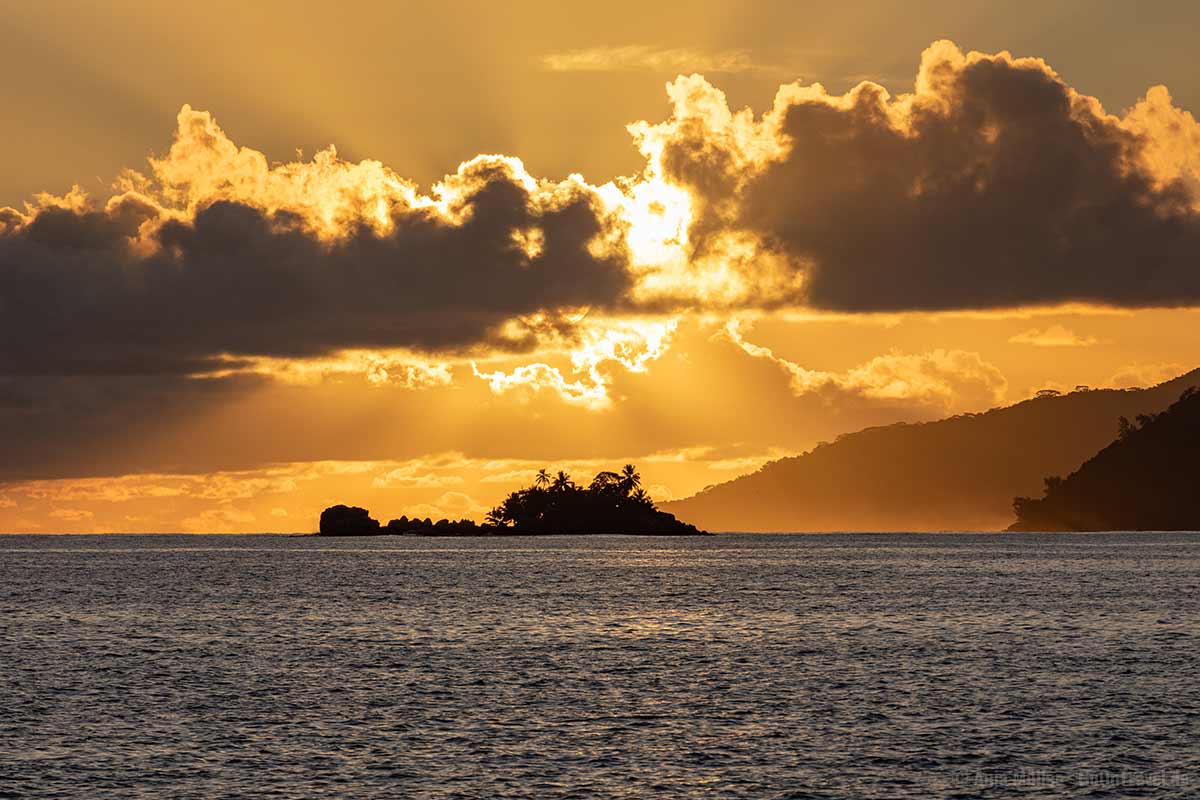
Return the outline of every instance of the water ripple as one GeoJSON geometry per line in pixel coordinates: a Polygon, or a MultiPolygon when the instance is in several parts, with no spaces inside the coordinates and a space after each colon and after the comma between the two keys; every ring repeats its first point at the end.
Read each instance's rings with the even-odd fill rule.
{"type": "Polygon", "coordinates": [[[624,537],[469,540],[394,539],[338,541],[277,537],[4,537],[0,548],[0,797],[81,798],[368,797],[431,798],[666,798],[1193,797],[1200,793],[1200,689],[1194,678],[1200,619],[1200,537],[1186,534],[1068,536],[733,536],[691,540],[624,537]]]}

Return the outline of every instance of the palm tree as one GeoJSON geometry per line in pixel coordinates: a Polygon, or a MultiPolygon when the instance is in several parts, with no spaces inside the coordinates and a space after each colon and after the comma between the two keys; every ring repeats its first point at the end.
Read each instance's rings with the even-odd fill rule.
{"type": "Polygon", "coordinates": [[[623,493],[628,495],[641,486],[641,480],[636,468],[633,464],[627,464],[623,468],[620,474],[620,487],[623,493]]]}
{"type": "Polygon", "coordinates": [[[568,474],[561,470],[556,473],[551,485],[551,490],[560,492],[570,489],[574,486],[568,474]]]}
{"type": "Polygon", "coordinates": [[[547,470],[543,468],[536,473],[534,481],[535,486],[539,488],[543,488],[551,483],[551,479],[547,470]]]}

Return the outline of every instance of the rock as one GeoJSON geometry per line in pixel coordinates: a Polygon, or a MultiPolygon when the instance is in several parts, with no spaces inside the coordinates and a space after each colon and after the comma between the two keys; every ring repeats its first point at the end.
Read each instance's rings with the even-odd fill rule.
{"type": "Polygon", "coordinates": [[[320,516],[319,531],[320,535],[331,536],[354,536],[377,535],[381,534],[380,523],[376,520],[371,518],[367,509],[356,507],[350,507],[340,504],[325,509],[320,516]]]}

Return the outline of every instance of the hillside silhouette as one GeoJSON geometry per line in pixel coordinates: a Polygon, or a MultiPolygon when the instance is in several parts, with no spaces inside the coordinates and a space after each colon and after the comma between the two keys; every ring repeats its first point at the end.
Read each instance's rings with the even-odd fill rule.
{"type": "Polygon", "coordinates": [[[1113,438],[1117,418],[1161,412],[1187,388],[1200,383],[1200,369],[1175,379],[1148,389],[1118,390],[1078,390],[1067,394],[1047,393],[1011,406],[924,423],[903,423],[866,429],[820,445],[805,454],[768,463],[756,472],[663,506],[711,531],[868,531],[1001,530],[1012,522],[1012,497],[1041,493],[1044,476],[1071,472],[1113,438]]]}
{"type": "Polygon", "coordinates": [[[641,485],[641,477],[634,465],[628,464],[619,472],[601,471],[585,486],[577,485],[567,473],[560,471],[552,476],[545,468],[536,474],[533,485],[513,492],[488,514],[484,524],[466,520],[393,519],[384,527],[363,508],[338,505],[325,509],[320,516],[319,536],[402,535],[480,535],[602,534],[609,533],[651,535],[698,535],[704,533],[693,525],[680,521],[672,514],[659,510],[641,485]]]}
{"type": "Polygon", "coordinates": [[[1013,505],[1018,521],[1008,529],[1017,531],[1193,530],[1200,530],[1200,494],[1196,490],[1197,467],[1200,450],[1200,392],[1192,387],[1164,412],[1142,415],[1133,423],[1122,416],[1117,438],[1065,479],[1055,476],[1045,478],[1045,493],[1041,498],[1016,497],[1013,505]]]}

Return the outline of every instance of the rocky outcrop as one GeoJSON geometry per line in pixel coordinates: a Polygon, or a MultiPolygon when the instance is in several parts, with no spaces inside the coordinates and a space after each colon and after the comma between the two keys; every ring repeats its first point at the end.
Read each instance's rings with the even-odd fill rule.
{"type": "Polygon", "coordinates": [[[319,529],[320,535],[331,536],[353,536],[378,535],[383,532],[378,521],[370,517],[368,510],[360,507],[352,507],[339,504],[325,509],[320,516],[319,529]]]}

